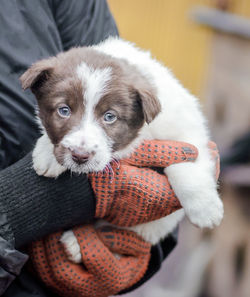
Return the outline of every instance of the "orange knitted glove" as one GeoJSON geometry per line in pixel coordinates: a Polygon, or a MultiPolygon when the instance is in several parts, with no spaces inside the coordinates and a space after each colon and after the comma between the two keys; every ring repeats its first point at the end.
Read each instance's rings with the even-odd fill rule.
{"type": "Polygon", "coordinates": [[[95,218],[102,218],[115,225],[125,227],[132,226],[161,218],[181,208],[181,206],[171,187],[166,176],[148,168],[137,168],[142,166],[151,167],[160,167],[164,168],[173,164],[182,162],[193,161],[197,158],[198,152],[194,146],[183,142],[154,140],[145,141],[132,153],[131,157],[121,161],[119,167],[116,162],[111,163],[109,173],[89,174],[89,179],[96,198],[96,209],[95,218]]]}
{"type": "Polygon", "coordinates": [[[145,242],[137,235],[131,231],[107,227],[96,230],[89,225],[78,227],[73,230],[80,246],[83,264],[75,264],[69,261],[61,243],[59,242],[62,232],[58,232],[48,236],[45,239],[32,243],[32,250],[30,255],[36,271],[45,284],[61,296],[70,297],[103,297],[113,295],[120,291],[130,287],[141,279],[146,271],[150,257],[150,244],[145,242]],[[119,256],[114,255],[113,253],[119,253],[119,256]]]}
{"type": "MultiPolygon", "coordinates": [[[[81,226],[73,230],[80,246],[83,264],[75,264],[69,261],[61,243],[59,241],[63,232],[58,232],[32,244],[30,255],[35,269],[43,282],[56,291],[60,296],[71,297],[78,297],[97,296],[103,297],[112,295],[130,287],[141,279],[145,272],[150,258],[150,244],[145,242],[137,235],[131,231],[124,230],[103,228],[96,231],[92,226],[81,226]],[[118,259],[113,253],[117,253],[122,256],[118,259]]],[[[152,158],[152,142],[146,142],[125,161],[121,162],[120,169],[113,163],[114,177],[110,172],[107,176],[91,174],[90,178],[95,185],[94,190],[97,194],[97,216],[104,217],[110,221],[125,226],[133,225],[166,215],[181,207],[170,186],[166,177],[146,168],[137,168],[128,164],[138,164],[138,166],[160,166],[165,167],[176,162],[193,161],[197,155],[197,151],[193,146],[174,142],[177,145],[172,145],[168,142],[156,141],[153,146],[154,150],[162,149],[160,154],[167,148],[166,154],[152,158]],[[96,182],[99,177],[100,183],[96,182]],[[167,196],[162,195],[165,191],[167,196]],[[125,200],[123,194],[127,195],[125,200]],[[104,206],[105,211],[101,212],[104,206]]],[[[217,170],[216,174],[218,177],[219,163],[218,151],[215,144],[211,143],[209,145],[213,158],[217,160],[217,170]]]]}

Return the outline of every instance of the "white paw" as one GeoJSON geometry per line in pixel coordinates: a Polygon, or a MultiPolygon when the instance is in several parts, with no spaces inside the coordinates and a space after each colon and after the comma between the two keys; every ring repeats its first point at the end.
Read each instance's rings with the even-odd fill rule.
{"type": "Polygon", "coordinates": [[[192,223],[197,226],[201,228],[212,228],[219,225],[221,222],[223,217],[224,211],[223,204],[219,197],[217,193],[213,193],[210,196],[208,192],[206,196],[207,197],[200,197],[200,200],[196,199],[194,203],[188,205],[186,204],[184,209],[187,216],[191,222],[192,223]]]}
{"type": "Polygon", "coordinates": [[[212,228],[219,225],[223,217],[224,211],[222,202],[218,194],[216,184],[212,172],[213,166],[210,162],[202,161],[194,163],[183,163],[172,165],[164,170],[167,175],[175,193],[184,209],[186,215],[193,224],[201,228],[212,228]]]}
{"type": "Polygon", "coordinates": [[[82,257],[80,251],[80,247],[74,234],[71,230],[64,232],[60,240],[61,242],[64,246],[66,252],[69,259],[70,260],[75,263],[81,263],[82,261],[82,257]]]}
{"type": "Polygon", "coordinates": [[[52,177],[57,177],[63,172],[67,169],[66,168],[60,165],[57,161],[55,157],[53,152],[54,148],[50,140],[47,135],[48,134],[44,134],[43,136],[39,138],[33,151],[32,158],[33,156],[33,167],[37,174],[41,176],[52,177]]]}

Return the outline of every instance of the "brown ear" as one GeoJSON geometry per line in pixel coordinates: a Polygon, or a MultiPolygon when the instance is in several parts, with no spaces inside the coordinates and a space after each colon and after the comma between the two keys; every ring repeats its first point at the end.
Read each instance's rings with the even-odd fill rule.
{"type": "Polygon", "coordinates": [[[53,66],[52,59],[45,59],[47,60],[42,60],[34,64],[24,73],[22,75],[20,78],[21,84],[23,89],[25,90],[28,88],[30,88],[32,92],[36,94],[40,88],[44,83],[44,82],[48,80],[53,70],[53,66]]]}
{"type": "Polygon", "coordinates": [[[143,112],[145,119],[146,122],[149,123],[153,121],[156,116],[160,113],[161,109],[161,105],[158,99],[155,94],[155,92],[152,88],[152,90],[149,88],[145,88],[143,89],[137,90],[137,99],[138,97],[140,101],[142,106],[143,112]]]}

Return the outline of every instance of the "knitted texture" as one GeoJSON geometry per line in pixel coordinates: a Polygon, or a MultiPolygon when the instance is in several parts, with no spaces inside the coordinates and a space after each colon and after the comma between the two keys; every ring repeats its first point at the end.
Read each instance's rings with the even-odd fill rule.
{"type": "Polygon", "coordinates": [[[61,296],[69,297],[103,297],[113,295],[131,286],[141,279],[147,268],[150,257],[150,244],[145,242],[137,235],[131,231],[107,228],[103,228],[96,231],[92,226],[87,225],[76,228],[73,230],[79,244],[83,261],[83,265],[75,264],[69,261],[61,243],[58,241],[63,233],[60,232],[50,235],[43,240],[33,243],[31,257],[35,268],[43,282],[61,296]],[[119,253],[119,256],[114,253],[119,253]]]}
{"type": "Polygon", "coordinates": [[[9,228],[5,224],[0,226],[0,236],[10,241],[10,229],[15,241],[15,247],[17,248],[32,241],[42,237],[52,232],[65,228],[69,228],[81,223],[86,223],[93,220],[95,203],[92,190],[89,185],[88,179],[84,175],[80,176],[70,176],[70,173],[64,173],[57,179],[52,179],[38,176],[32,168],[32,157],[29,153],[25,158],[0,172],[0,203],[1,209],[6,215],[9,228]]]}
{"type": "Polygon", "coordinates": [[[151,140],[145,141],[134,151],[130,157],[120,162],[120,166],[115,162],[111,163],[109,172],[106,174],[89,174],[89,179],[96,197],[96,210],[95,217],[104,219],[115,225],[125,227],[132,226],[161,218],[181,208],[180,203],[175,194],[166,176],[148,168],[139,168],[131,165],[153,167],[166,167],[176,163],[194,161],[199,153],[194,146],[182,142],[151,140]]]}
{"type": "Polygon", "coordinates": [[[144,140],[138,148],[136,148],[128,158],[124,160],[126,163],[137,166],[152,167],[167,167],[173,164],[190,161],[195,161],[198,155],[198,151],[196,147],[190,144],[184,142],[165,140],[144,140]]]}

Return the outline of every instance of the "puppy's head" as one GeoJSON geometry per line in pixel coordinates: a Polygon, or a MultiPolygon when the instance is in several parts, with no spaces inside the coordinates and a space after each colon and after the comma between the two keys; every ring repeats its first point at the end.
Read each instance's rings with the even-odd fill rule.
{"type": "Polygon", "coordinates": [[[122,60],[116,59],[89,48],[76,48],[52,58],[40,61],[32,65],[20,78],[23,89],[30,88],[37,98],[38,104],[38,115],[54,147],[54,153],[59,163],[75,172],[87,172],[103,170],[107,164],[111,161],[113,156],[129,146],[136,137],[145,122],[150,123],[160,111],[160,104],[155,94],[155,90],[145,78],[132,66],[122,60]]]}

